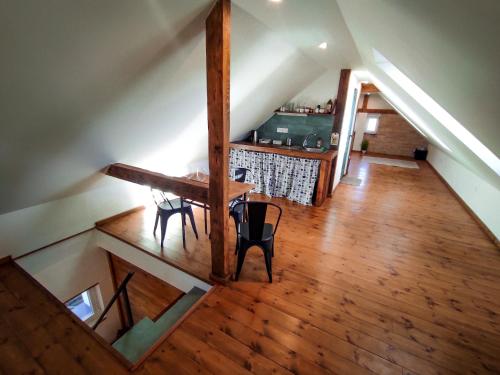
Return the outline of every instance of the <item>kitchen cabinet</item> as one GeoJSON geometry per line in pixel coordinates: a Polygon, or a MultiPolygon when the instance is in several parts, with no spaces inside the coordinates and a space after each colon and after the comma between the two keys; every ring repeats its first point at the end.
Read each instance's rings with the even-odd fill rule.
{"type": "Polygon", "coordinates": [[[331,189],[333,176],[334,164],[337,154],[337,150],[329,150],[320,153],[312,152],[308,152],[302,149],[292,148],[281,146],[266,144],[255,144],[247,142],[234,142],[230,144],[230,148],[236,150],[241,150],[282,155],[302,159],[310,159],[317,160],[319,163],[317,176],[312,199],[312,203],[316,206],[321,206],[327,197],[331,195],[331,189]]]}

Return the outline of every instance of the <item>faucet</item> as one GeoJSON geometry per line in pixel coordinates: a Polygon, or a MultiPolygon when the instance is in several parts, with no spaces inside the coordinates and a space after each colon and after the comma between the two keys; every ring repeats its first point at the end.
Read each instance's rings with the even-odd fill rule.
{"type": "Polygon", "coordinates": [[[312,133],[308,133],[305,137],[302,145],[303,148],[307,148],[308,141],[310,137],[319,135],[315,132],[310,132],[312,133]]]}

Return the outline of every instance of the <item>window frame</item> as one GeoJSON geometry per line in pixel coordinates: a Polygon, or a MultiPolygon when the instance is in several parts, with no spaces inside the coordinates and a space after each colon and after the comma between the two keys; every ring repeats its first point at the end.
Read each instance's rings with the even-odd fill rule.
{"type": "Polygon", "coordinates": [[[380,116],[381,115],[378,114],[374,115],[368,115],[367,118],[366,122],[365,133],[370,134],[377,134],[378,132],[380,116]],[[376,121],[376,125],[374,130],[369,130],[368,127],[369,123],[371,120],[375,120],[376,121]]]}
{"type": "Polygon", "coordinates": [[[65,301],[64,304],[69,311],[76,316],[76,317],[90,326],[96,321],[103,312],[104,308],[101,291],[99,283],[96,283],[70,298],[65,301]],[[74,299],[84,294],[87,293],[91,306],[93,314],[84,320],[80,318],[77,314],[75,314],[67,304],[74,299]]]}

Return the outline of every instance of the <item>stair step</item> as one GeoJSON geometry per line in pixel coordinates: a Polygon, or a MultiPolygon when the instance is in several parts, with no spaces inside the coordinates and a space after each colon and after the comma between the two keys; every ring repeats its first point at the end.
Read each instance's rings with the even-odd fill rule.
{"type": "Polygon", "coordinates": [[[136,324],[116,341],[112,346],[131,362],[133,363],[137,361],[142,355],[155,341],[152,328],[154,327],[154,322],[148,318],[144,318],[136,324]]]}
{"type": "Polygon", "coordinates": [[[117,350],[132,363],[136,363],[158,339],[174,325],[206,292],[196,287],[195,287],[182,297],[169,309],[159,318],[154,322],[148,318],[144,318],[113,344],[113,347],[117,350]]]}
{"type": "Polygon", "coordinates": [[[168,310],[159,318],[156,320],[155,324],[162,333],[166,331],[178,321],[206,292],[196,287],[194,287],[186,294],[182,297],[168,310]]]}

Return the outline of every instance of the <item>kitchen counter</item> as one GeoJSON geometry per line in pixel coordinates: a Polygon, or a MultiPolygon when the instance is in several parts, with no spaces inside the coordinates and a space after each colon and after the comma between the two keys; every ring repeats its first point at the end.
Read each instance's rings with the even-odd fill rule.
{"type": "Polygon", "coordinates": [[[230,142],[230,147],[234,149],[242,149],[252,151],[268,153],[272,153],[301,158],[322,160],[331,161],[336,158],[337,154],[337,150],[328,150],[324,152],[320,153],[314,152],[310,152],[303,150],[299,150],[292,148],[284,148],[287,146],[282,146],[270,144],[254,144],[250,142],[230,142]]]}
{"type": "Polygon", "coordinates": [[[264,153],[268,153],[303,159],[308,159],[319,160],[320,162],[319,170],[312,202],[316,206],[321,206],[324,202],[326,198],[331,196],[333,184],[333,179],[337,154],[337,150],[328,150],[321,153],[304,151],[300,149],[288,148],[281,146],[269,144],[255,144],[248,142],[234,142],[229,144],[231,149],[238,150],[243,150],[264,153]]]}

